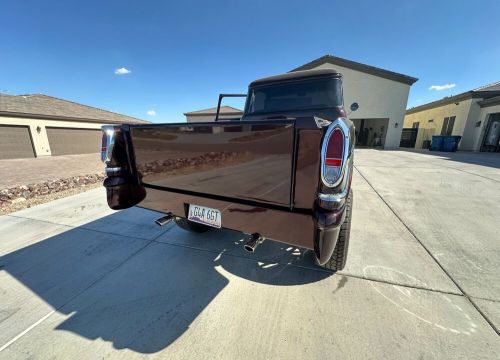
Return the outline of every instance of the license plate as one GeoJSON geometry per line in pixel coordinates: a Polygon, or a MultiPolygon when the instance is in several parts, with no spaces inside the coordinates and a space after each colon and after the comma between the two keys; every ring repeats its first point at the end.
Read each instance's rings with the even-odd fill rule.
{"type": "Polygon", "coordinates": [[[218,228],[221,228],[221,214],[219,210],[211,208],[190,204],[189,207],[188,220],[202,224],[218,228]]]}

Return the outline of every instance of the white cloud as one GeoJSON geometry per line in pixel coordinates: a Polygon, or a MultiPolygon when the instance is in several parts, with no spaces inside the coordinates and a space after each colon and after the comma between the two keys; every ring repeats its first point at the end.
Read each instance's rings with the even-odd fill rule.
{"type": "Polygon", "coordinates": [[[124,67],[122,67],[117,69],[116,69],[114,73],[118,75],[123,75],[132,73],[131,72],[131,71],[124,67]]]}
{"type": "Polygon", "coordinates": [[[438,91],[450,89],[455,87],[457,85],[454,83],[449,83],[451,84],[437,85],[433,85],[429,87],[429,90],[434,90],[438,91]]]}
{"type": "Polygon", "coordinates": [[[147,115],[152,116],[156,116],[156,111],[152,110],[148,110],[150,111],[147,111],[147,115]]]}

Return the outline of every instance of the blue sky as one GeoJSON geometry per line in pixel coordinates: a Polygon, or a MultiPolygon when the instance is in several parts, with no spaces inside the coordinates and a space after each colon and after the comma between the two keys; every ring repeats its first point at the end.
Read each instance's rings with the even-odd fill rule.
{"type": "Polygon", "coordinates": [[[288,71],[327,53],[420,78],[411,89],[408,107],[414,106],[500,80],[500,29],[497,18],[500,11],[500,1],[314,1],[260,1],[146,1],[31,1],[3,0],[0,4],[0,91],[12,94],[43,93],[158,122],[184,121],[183,112],[215,106],[219,92],[245,92],[248,83],[253,79],[288,71]],[[456,84],[451,89],[429,90],[432,85],[441,85],[456,84]],[[129,70],[128,74],[114,74],[120,67],[129,70]]]}

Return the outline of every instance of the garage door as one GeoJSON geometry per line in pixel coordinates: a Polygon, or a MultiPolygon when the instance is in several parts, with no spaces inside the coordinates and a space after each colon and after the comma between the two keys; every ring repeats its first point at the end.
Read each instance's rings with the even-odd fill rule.
{"type": "Polygon", "coordinates": [[[0,125],[0,159],[27,158],[33,158],[35,155],[30,134],[29,127],[23,126],[4,126],[0,125]]]}
{"type": "Polygon", "coordinates": [[[80,129],[60,128],[46,127],[47,134],[51,150],[51,154],[54,156],[61,155],[83,154],[90,153],[96,153],[100,152],[101,142],[101,133],[100,129],[80,129]]]}

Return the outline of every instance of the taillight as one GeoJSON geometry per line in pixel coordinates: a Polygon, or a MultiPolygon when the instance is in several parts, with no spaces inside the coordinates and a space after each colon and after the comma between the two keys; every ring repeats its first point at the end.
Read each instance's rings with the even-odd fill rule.
{"type": "Polygon", "coordinates": [[[103,161],[104,162],[107,156],[107,136],[103,129],[102,139],[101,152],[101,161],[103,161]]]}
{"type": "Polygon", "coordinates": [[[102,126],[102,134],[101,157],[102,162],[110,162],[111,160],[113,150],[115,142],[116,133],[120,131],[120,127],[117,127],[109,125],[104,125],[106,126],[102,126]]]}
{"type": "Polygon", "coordinates": [[[332,187],[337,185],[342,175],[343,163],[346,154],[344,154],[345,148],[345,136],[344,132],[340,126],[335,126],[333,123],[325,136],[322,151],[322,177],[323,183],[327,186],[332,187]]]}

